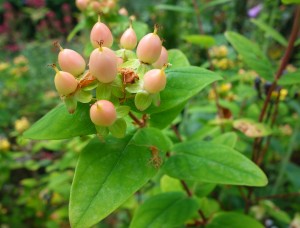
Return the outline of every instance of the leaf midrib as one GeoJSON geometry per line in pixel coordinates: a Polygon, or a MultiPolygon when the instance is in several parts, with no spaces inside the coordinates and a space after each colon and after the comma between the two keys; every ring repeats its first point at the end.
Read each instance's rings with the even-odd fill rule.
{"type": "Polygon", "coordinates": [[[75,224],[74,222],[74,227],[76,227],[80,222],[89,209],[91,205],[94,200],[98,195],[101,189],[104,185],[107,180],[110,176],[112,172],[120,161],[123,156],[125,150],[126,152],[127,148],[130,144],[130,143],[136,135],[138,132],[137,133],[133,135],[131,139],[129,140],[124,149],[120,152],[120,156],[118,156],[118,160],[117,161],[111,169],[107,176],[106,176],[104,180],[100,185],[100,186],[96,192],[97,193],[93,196],[85,210],[79,218],[79,219],[75,224]]]}
{"type": "Polygon", "coordinates": [[[202,157],[197,154],[192,153],[188,151],[183,152],[181,151],[177,151],[180,153],[177,155],[183,155],[188,154],[192,156],[196,157],[201,160],[206,160],[211,163],[217,164],[221,166],[226,168],[227,170],[227,168],[234,171],[239,171],[243,173],[251,176],[251,174],[256,177],[259,178],[261,178],[261,176],[258,176],[250,172],[245,172],[244,170],[240,169],[235,169],[230,166],[227,166],[220,162],[213,160],[209,159],[206,157],[202,157]]]}

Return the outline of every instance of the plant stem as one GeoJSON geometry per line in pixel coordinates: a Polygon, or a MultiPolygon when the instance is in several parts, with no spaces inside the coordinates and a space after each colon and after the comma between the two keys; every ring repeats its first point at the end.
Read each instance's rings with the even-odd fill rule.
{"type": "Polygon", "coordinates": [[[217,89],[217,82],[214,82],[212,85],[213,90],[215,95],[215,101],[218,113],[218,115],[221,121],[220,122],[220,128],[222,133],[224,133],[224,126],[222,122],[224,118],[223,111],[219,101],[219,97],[217,89]]]}
{"type": "MultiPolygon", "coordinates": [[[[295,12],[295,13],[292,30],[291,33],[289,40],[288,46],[285,53],[283,57],[279,68],[275,75],[274,81],[273,82],[269,90],[266,98],[263,105],[261,112],[259,116],[258,122],[263,122],[268,106],[271,100],[272,92],[276,89],[278,81],[282,75],[283,72],[287,65],[292,53],[294,45],[295,42],[300,29],[300,6],[297,6],[295,12]]],[[[253,147],[252,158],[255,162],[257,158],[257,154],[259,153],[261,147],[260,146],[261,138],[256,138],[254,141],[253,147]]]]}
{"type": "Polygon", "coordinates": [[[300,196],[300,192],[294,192],[294,193],[278,194],[268,196],[258,197],[257,196],[256,200],[259,201],[267,199],[276,199],[280,198],[283,199],[287,198],[296,197],[300,196]]]}
{"type": "Polygon", "coordinates": [[[292,53],[294,45],[295,42],[300,28],[300,6],[297,6],[295,13],[295,14],[291,35],[289,41],[288,46],[285,53],[283,57],[279,68],[277,72],[276,73],[274,81],[271,86],[269,90],[265,101],[261,112],[259,118],[259,122],[262,122],[264,118],[267,108],[271,99],[272,92],[275,90],[278,81],[282,75],[283,72],[287,65],[292,53]]]}
{"type": "MultiPolygon", "coordinates": [[[[204,225],[207,223],[207,219],[204,214],[202,210],[200,209],[199,208],[198,213],[202,219],[202,221],[197,221],[196,219],[195,224],[195,225],[199,226],[204,225]]],[[[187,184],[184,180],[180,180],[181,183],[185,191],[189,197],[192,197],[193,195],[192,191],[189,188],[187,184]]],[[[180,134],[180,133],[175,125],[171,127],[179,141],[182,142],[182,138],[180,134]]],[[[169,157],[171,156],[170,153],[167,153],[167,157],[169,157]]]]}
{"type": "Polygon", "coordinates": [[[139,120],[132,112],[129,112],[129,115],[130,117],[134,122],[136,124],[141,128],[145,127],[146,123],[145,119],[143,117],[143,121],[139,120]]]}
{"type": "Polygon", "coordinates": [[[297,141],[297,138],[299,126],[299,121],[297,121],[294,131],[294,132],[290,140],[290,141],[287,152],[284,157],[282,163],[279,173],[274,186],[272,193],[275,194],[277,193],[279,187],[281,186],[283,177],[285,173],[286,169],[287,166],[290,160],[293,150],[294,146],[297,141]]]}
{"type": "Polygon", "coordinates": [[[197,0],[193,0],[193,4],[194,10],[195,11],[198,25],[198,29],[200,34],[204,34],[204,33],[201,21],[199,7],[197,0]]]}
{"type": "MultiPolygon", "coordinates": [[[[257,157],[256,163],[257,165],[261,165],[262,162],[267,151],[270,144],[271,138],[271,136],[268,136],[266,141],[265,145],[260,154],[258,154],[258,159],[257,157]]],[[[280,95],[280,89],[279,91],[275,102],[275,106],[274,111],[272,117],[271,124],[271,128],[273,128],[274,124],[275,124],[279,109],[280,95]]]]}

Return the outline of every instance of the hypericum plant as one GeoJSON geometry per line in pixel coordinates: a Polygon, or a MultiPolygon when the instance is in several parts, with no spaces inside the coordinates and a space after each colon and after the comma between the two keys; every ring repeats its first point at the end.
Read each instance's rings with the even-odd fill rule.
{"type": "MultiPolygon", "coordinates": [[[[267,184],[267,177],[253,162],[233,148],[236,142],[236,134],[228,134],[211,141],[192,140],[188,139],[172,140],[167,130],[177,116],[181,113],[189,99],[198,94],[204,87],[222,78],[213,72],[202,68],[191,66],[183,53],[175,49],[167,51],[163,46],[156,25],[153,33],[146,34],[138,43],[136,53],[133,50],[137,43],[134,29],[131,25],[121,38],[121,49],[116,51],[110,50],[113,40],[109,28],[99,20],[91,31],[91,41],[95,48],[90,55],[88,67],[82,74],[77,75],[85,64],[78,53],[64,49],[59,52],[59,64],[63,71],[59,71],[56,67],[55,85],[64,103],[51,111],[24,133],[25,137],[33,139],[66,139],[78,136],[91,135],[90,141],[80,154],[71,190],[69,209],[71,227],[91,227],[112,213],[159,172],[156,178],[160,178],[162,174],[183,186],[183,190],[174,189],[174,192],[164,192],[149,198],[146,202],[137,209],[130,226],[135,227],[177,227],[188,223],[205,224],[213,220],[204,216],[198,203],[197,196],[189,187],[204,183],[211,183],[253,186],[263,186],[267,184]],[[72,63],[64,60],[74,56],[72,63]]],[[[244,215],[253,225],[258,223],[244,215]]]]}

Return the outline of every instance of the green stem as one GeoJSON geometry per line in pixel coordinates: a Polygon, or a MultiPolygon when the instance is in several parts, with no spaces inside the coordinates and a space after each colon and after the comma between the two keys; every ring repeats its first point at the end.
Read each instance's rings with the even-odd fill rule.
{"type": "Polygon", "coordinates": [[[278,177],[277,178],[273,189],[272,194],[276,194],[278,190],[279,187],[281,186],[284,175],[288,164],[290,160],[291,156],[293,152],[294,145],[295,145],[297,141],[297,137],[299,126],[299,121],[297,121],[297,123],[295,127],[294,132],[290,140],[287,152],[284,157],[282,163],[279,173],[278,177]]]}

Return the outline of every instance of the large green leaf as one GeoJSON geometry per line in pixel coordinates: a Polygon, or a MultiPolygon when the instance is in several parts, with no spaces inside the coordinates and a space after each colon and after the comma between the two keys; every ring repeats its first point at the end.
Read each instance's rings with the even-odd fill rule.
{"type": "Polygon", "coordinates": [[[300,0],[283,0],[281,1],[285,4],[300,4],[300,0]]]}
{"type": "Polygon", "coordinates": [[[209,228],[221,228],[219,227],[226,228],[242,228],[240,227],[247,228],[263,228],[264,226],[260,223],[251,217],[240,213],[232,212],[220,212],[222,213],[215,214],[210,222],[206,227],[209,228]]]}
{"type": "Polygon", "coordinates": [[[158,10],[164,10],[173,11],[181,13],[192,13],[194,12],[193,8],[189,7],[177,6],[165,4],[159,4],[155,6],[155,9],[158,10]]]}
{"type": "Polygon", "coordinates": [[[258,186],[264,186],[268,183],[267,178],[263,172],[253,162],[243,155],[235,150],[227,146],[211,143],[199,141],[190,141],[175,145],[172,150],[176,153],[170,157],[165,164],[164,169],[169,176],[181,179],[201,181],[210,183],[229,184],[237,185],[258,186]]]}
{"type": "Polygon", "coordinates": [[[252,19],[251,22],[253,23],[266,33],[266,35],[271,37],[276,41],[281,44],[281,45],[286,46],[288,45],[288,41],[276,30],[268,25],[262,21],[257,19],[252,19]]]}
{"type": "Polygon", "coordinates": [[[151,158],[151,153],[150,146],[155,146],[161,151],[167,151],[171,145],[170,141],[158,130],[151,128],[139,129],[134,135],[129,135],[122,139],[117,139],[110,137],[103,143],[98,139],[93,140],[81,153],[79,159],[76,169],[71,191],[69,214],[72,227],[89,227],[97,223],[116,209],[141,187],[156,173],[157,169],[149,162],[151,158]]]}
{"type": "Polygon", "coordinates": [[[93,123],[91,121],[89,115],[89,104],[84,104],[78,103],[78,107],[74,114],[69,114],[64,104],[59,105],[49,112],[24,133],[24,137],[37,140],[54,139],[64,139],[71,138],[76,136],[80,136],[92,134],[97,133],[93,123]]]}
{"type": "Polygon", "coordinates": [[[273,78],[274,73],[273,69],[274,69],[271,64],[267,57],[265,56],[261,49],[257,44],[252,42],[248,39],[245,37],[234,32],[226,32],[225,35],[227,39],[237,51],[243,58],[243,60],[246,64],[250,68],[256,71],[259,75],[259,76],[268,80],[272,80],[273,78]]]}
{"type": "Polygon", "coordinates": [[[133,219],[130,225],[131,228],[153,228],[166,227],[164,228],[178,227],[183,224],[194,215],[197,211],[198,206],[197,202],[193,199],[187,197],[185,193],[181,192],[169,192],[153,196],[145,201],[143,205],[140,206],[134,215],[133,219]]]}
{"type": "Polygon", "coordinates": [[[236,133],[234,132],[229,132],[225,133],[213,139],[212,142],[215,143],[228,146],[232,148],[234,148],[237,142],[238,137],[236,133]]]}
{"type": "Polygon", "coordinates": [[[175,107],[159,113],[155,113],[151,115],[150,120],[150,126],[153,127],[157,128],[162,129],[166,128],[169,124],[173,122],[173,121],[180,113],[184,108],[186,103],[187,102],[184,102],[175,107]]]}
{"type": "Polygon", "coordinates": [[[149,114],[162,112],[173,108],[183,103],[192,97],[197,94],[204,88],[208,85],[215,81],[223,79],[220,76],[211,71],[198,67],[191,66],[189,67],[182,67],[173,69],[169,69],[166,71],[167,79],[167,84],[165,89],[161,93],[161,103],[159,107],[152,106],[146,110],[149,114]]]}
{"type": "Polygon", "coordinates": [[[186,56],[180,50],[176,49],[172,49],[168,50],[168,60],[172,65],[172,69],[179,67],[183,67],[190,66],[190,64],[186,56]]]}
{"type": "Polygon", "coordinates": [[[215,45],[216,41],[215,41],[214,37],[206,35],[200,35],[196,34],[198,35],[188,35],[183,37],[183,39],[187,41],[189,43],[200,46],[201,47],[208,48],[214,45],[215,45]]]}
{"type": "Polygon", "coordinates": [[[295,71],[297,72],[293,72],[282,75],[283,76],[279,79],[278,84],[281,85],[292,85],[299,84],[300,82],[300,71],[295,71]]]}

